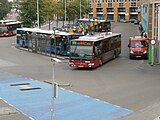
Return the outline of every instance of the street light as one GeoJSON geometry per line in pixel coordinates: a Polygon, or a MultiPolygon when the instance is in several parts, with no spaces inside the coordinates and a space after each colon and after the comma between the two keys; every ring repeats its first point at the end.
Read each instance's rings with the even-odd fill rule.
{"type": "Polygon", "coordinates": [[[65,1],[65,25],[66,23],[66,0],[65,1]]]}
{"type": "MultiPolygon", "coordinates": [[[[1,9],[2,13],[2,21],[3,19],[3,11],[1,9]]],[[[1,1],[0,4],[1,5],[2,5],[1,1]]]]}
{"type": "Polygon", "coordinates": [[[39,29],[39,1],[37,0],[37,23],[39,29]]]}
{"type": "MultiPolygon", "coordinates": [[[[154,19],[155,6],[154,8],[155,4],[155,0],[153,0],[152,3],[152,39],[155,39],[154,34],[154,23],[155,25],[154,21],[155,17],[154,19]]],[[[154,53],[154,46],[152,44],[152,57],[151,64],[153,67],[154,63],[154,56],[155,58],[154,53]]]]}
{"type": "Polygon", "coordinates": [[[81,0],[80,1],[80,20],[81,18],[81,0]]]}
{"type": "Polygon", "coordinates": [[[51,91],[52,95],[52,105],[51,112],[52,110],[51,114],[52,112],[51,119],[52,120],[54,120],[54,98],[56,98],[57,94],[56,96],[57,90],[57,83],[55,83],[55,64],[57,63],[61,63],[61,60],[60,60],[56,58],[51,58],[52,63],[53,61],[53,66],[52,77],[53,75],[52,84],[52,93],[51,91]]]}

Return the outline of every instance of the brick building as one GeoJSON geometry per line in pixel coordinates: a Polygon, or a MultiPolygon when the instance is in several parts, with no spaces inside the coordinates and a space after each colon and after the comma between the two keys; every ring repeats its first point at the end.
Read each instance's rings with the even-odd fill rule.
{"type": "Polygon", "coordinates": [[[122,19],[126,19],[124,20],[129,21],[130,19],[134,19],[138,20],[142,19],[140,18],[140,14],[138,14],[139,10],[138,12],[138,7],[140,6],[141,2],[141,0],[88,0],[89,5],[92,9],[92,11],[89,15],[89,17],[98,18],[103,18],[108,20],[117,22],[121,20],[122,19]]]}

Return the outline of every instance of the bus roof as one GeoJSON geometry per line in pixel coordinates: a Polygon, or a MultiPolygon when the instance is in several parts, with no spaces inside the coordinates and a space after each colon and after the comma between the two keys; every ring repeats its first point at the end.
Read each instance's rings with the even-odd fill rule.
{"type": "MultiPolygon", "coordinates": [[[[52,30],[44,30],[37,28],[17,28],[17,31],[23,31],[30,32],[34,32],[40,34],[49,34],[51,35],[55,32],[52,30]]],[[[55,31],[56,34],[58,31],[55,31]]]]}
{"type": "Polygon", "coordinates": [[[80,36],[84,34],[74,33],[70,33],[62,31],[60,31],[55,34],[57,34],[66,36],[75,35],[79,35],[80,36]]]}
{"type": "MultiPolygon", "coordinates": [[[[50,34],[50,35],[54,34],[54,31],[52,30],[44,30],[40,29],[36,31],[37,33],[42,34],[50,34]]],[[[55,31],[55,33],[56,33],[56,32],[55,31]]]]}
{"type": "Polygon", "coordinates": [[[34,32],[40,29],[36,28],[17,28],[17,31],[25,31],[30,32],[34,32]]]}
{"type": "Polygon", "coordinates": [[[7,25],[20,24],[23,22],[17,21],[13,22],[4,23],[7,25]]]}
{"type": "Polygon", "coordinates": [[[121,33],[115,33],[111,34],[100,34],[92,35],[80,36],[79,39],[75,39],[78,41],[78,40],[91,41],[97,41],[101,40],[105,38],[109,38],[115,36],[121,35],[121,33]]]}
{"type": "Polygon", "coordinates": [[[0,20],[0,24],[3,24],[11,22],[16,22],[16,20],[0,20]]]}
{"type": "Polygon", "coordinates": [[[99,22],[97,21],[101,22],[105,22],[106,20],[93,19],[88,19],[84,18],[82,19],[78,19],[78,21],[90,22],[88,21],[93,22],[99,22]]]}

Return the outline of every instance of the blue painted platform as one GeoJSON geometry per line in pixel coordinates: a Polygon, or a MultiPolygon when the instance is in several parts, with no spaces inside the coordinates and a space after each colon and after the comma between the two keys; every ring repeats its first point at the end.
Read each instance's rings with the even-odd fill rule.
{"type": "MultiPolygon", "coordinates": [[[[51,120],[51,94],[52,86],[49,84],[30,79],[20,76],[0,71],[0,98],[7,101],[10,104],[23,113],[35,119],[36,120],[51,120]],[[11,84],[17,84],[19,83],[30,83],[30,85],[28,86],[35,87],[40,87],[41,89],[22,91],[20,86],[11,86],[11,84]]],[[[132,111],[109,103],[92,98],[91,97],[80,94],[70,91],[66,90],[62,88],[58,88],[58,98],[55,99],[55,104],[54,108],[55,120],[116,120],[129,114],[133,112],[132,111]]]]}

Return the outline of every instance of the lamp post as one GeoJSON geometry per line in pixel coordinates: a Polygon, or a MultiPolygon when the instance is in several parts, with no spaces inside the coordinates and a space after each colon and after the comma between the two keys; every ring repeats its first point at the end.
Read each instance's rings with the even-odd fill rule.
{"type": "Polygon", "coordinates": [[[55,30],[56,32],[56,27],[53,27],[54,35],[54,48],[55,58],[56,56],[57,51],[56,48],[57,50],[56,45],[56,37],[55,30]]]}
{"type": "Polygon", "coordinates": [[[39,0],[37,0],[37,26],[39,29],[39,0]]]}
{"type": "Polygon", "coordinates": [[[81,0],[80,1],[80,20],[81,18],[81,10],[82,12],[81,8],[82,10],[81,5],[81,0]]]}
{"type": "MultiPolygon", "coordinates": [[[[2,18],[3,20],[3,11],[1,9],[2,14],[1,12],[2,18]]],[[[3,7],[1,5],[3,4],[0,2],[0,6],[3,7]]]]}
{"type": "Polygon", "coordinates": [[[66,23],[66,0],[65,1],[65,25],[66,23]]]}
{"type": "MultiPolygon", "coordinates": [[[[155,39],[154,34],[155,34],[154,31],[154,19],[155,5],[155,0],[153,0],[152,3],[152,39],[155,39]]],[[[154,64],[154,56],[155,58],[154,51],[154,46],[152,44],[152,53],[151,66],[155,65],[154,64]]]]}
{"type": "Polygon", "coordinates": [[[52,115],[51,116],[51,120],[54,120],[54,99],[55,99],[57,95],[56,96],[57,90],[57,85],[55,81],[55,67],[56,63],[61,63],[61,60],[60,60],[56,58],[51,58],[52,63],[53,61],[53,66],[52,77],[53,75],[52,82],[52,93],[51,91],[52,95],[52,104],[51,111],[52,115]]]}

